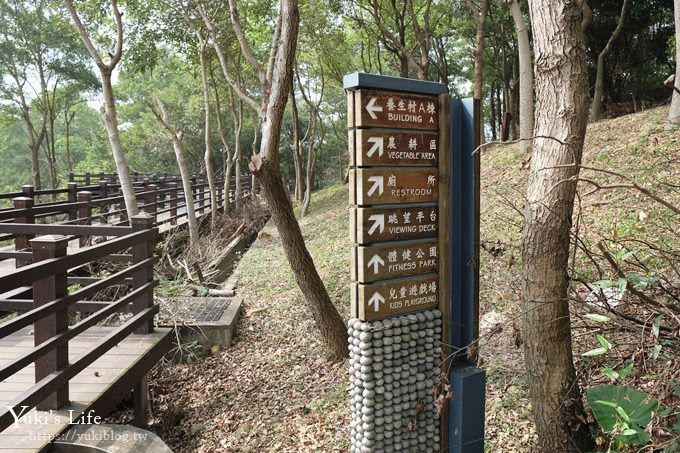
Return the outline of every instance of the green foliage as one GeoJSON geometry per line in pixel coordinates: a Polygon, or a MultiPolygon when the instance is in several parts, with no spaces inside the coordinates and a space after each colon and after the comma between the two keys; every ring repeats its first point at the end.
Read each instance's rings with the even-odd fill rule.
{"type": "Polygon", "coordinates": [[[597,339],[601,346],[601,347],[590,350],[582,354],[582,356],[591,357],[605,354],[611,350],[612,346],[608,340],[603,336],[598,334],[596,335],[597,339]]]}
{"type": "Polygon", "coordinates": [[[604,431],[613,437],[618,449],[626,445],[642,445],[650,442],[650,436],[645,430],[659,406],[658,401],[650,398],[646,393],[624,386],[607,384],[595,386],[587,390],[586,395],[596,420],[604,431]]]}

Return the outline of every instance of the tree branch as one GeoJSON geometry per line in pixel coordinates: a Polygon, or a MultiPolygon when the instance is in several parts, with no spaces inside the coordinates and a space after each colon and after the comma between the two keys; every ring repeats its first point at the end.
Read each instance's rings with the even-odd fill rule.
{"type": "Polygon", "coordinates": [[[208,17],[203,6],[199,4],[197,7],[201,16],[212,39],[213,46],[216,52],[225,79],[235,93],[248,105],[255,111],[259,118],[262,118],[264,114],[262,107],[254,99],[247,95],[240,85],[230,76],[227,63],[226,57],[221,47],[218,43],[216,34],[212,23],[208,17]]]}
{"type": "MultiPolygon", "coordinates": [[[[245,59],[250,64],[257,76],[264,90],[266,90],[268,82],[265,72],[261,65],[255,57],[251,47],[246,38],[241,23],[239,13],[234,0],[229,0],[230,19],[236,36],[245,59]]],[[[276,47],[271,48],[273,54],[275,51],[276,47]]],[[[277,25],[277,32],[281,31],[277,25]]]]}

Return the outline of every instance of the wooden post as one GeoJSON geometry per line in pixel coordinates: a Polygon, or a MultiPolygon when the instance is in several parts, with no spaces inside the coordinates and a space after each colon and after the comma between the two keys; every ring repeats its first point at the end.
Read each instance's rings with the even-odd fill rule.
{"type": "Polygon", "coordinates": [[[154,184],[150,184],[147,188],[144,198],[145,200],[144,211],[152,215],[155,224],[157,220],[157,212],[156,205],[158,185],[154,184]]]}
{"type": "MultiPolygon", "coordinates": [[[[166,192],[162,192],[164,193],[159,194],[157,201],[156,211],[160,210],[165,208],[165,199],[167,195],[166,192]]],[[[158,186],[159,190],[164,190],[167,186],[167,184],[165,180],[165,177],[160,177],[158,182],[158,186]]]]}
{"type": "Polygon", "coordinates": [[[135,385],[133,393],[133,398],[134,418],[133,423],[135,427],[146,429],[148,426],[147,420],[149,403],[148,392],[148,373],[142,377],[139,383],[135,385]]]}
{"type": "MultiPolygon", "coordinates": [[[[155,240],[141,242],[133,246],[132,253],[132,263],[136,264],[153,256],[155,244],[155,240]]],[[[154,222],[154,217],[146,211],[130,218],[132,226],[134,232],[146,230],[153,228],[154,222]]],[[[153,280],[153,266],[148,266],[136,272],[133,276],[133,289],[139,288],[153,280]]],[[[132,311],[133,315],[140,312],[153,304],[154,299],[153,294],[153,290],[149,290],[143,295],[136,299],[133,303],[132,311]]],[[[151,319],[146,323],[138,328],[135,333],[140,334],[153,333],[153,320],[151,319]]]]}
{"type": "Polygon", "coordinates": [[[30,185],[23,185],[22,188],[22,192],[24,197],[31,198],[33,201],[35,197],[35,193],[34,186],[30,185]]]}
{"type": "MultiPolygon", "coordinates": [[[[60,268],[58,273],[33,283],[33,307],[36,308],[53,301],[67,294],[67,268],[60,268]]],[[[68,307],[34,322],[34,344],[37,346],[68,329],[68,307]]],[[[31,240],[34,262],[65,256],[67,252],[68,238],[60,235],[47,235],[31,240]]],[[[35,361],[35,381],[37,382],[54,372],[68,365],[68,342],[65,342],[35,361]]],[[[67,381],[65,384],[36,406],[38,410],[55,410],[69,403],[69,385],[67,381]]]]}
{"type": "MultiPolygon", "coordinates": [[[[32,197],[18,197],[13,199],[14,209],[25,209],[29,210],[28,212],[21,214],[14,219],[14,223],[25,224],[34,224],[34,217],[32,210],[34,202],[32,197]]],[[[33,238],[33,235],[15,234],[15,251],[26,251],[29,247],[29,240],[33,238]]],[[[15,267],[18,268],[30,263],[32,259],[28,258],[18,257],[15,260],[15,267]]]]}
{"type": "Polygon", "coordinates": [[[69,172],[68,175],[68,182],[75,182],[75,176],[74,172],[69,172]]]}
{"type": "Polygon", "coordinates": [[[177,211],[178,199],[177,201],[178,195],[178,191],[177,189],[178,185],[175,181],[169,184],[170,188],[171,188],[170,197],[171,198],[170,203],[171,209],[170,213],[171,219],[171,224],[176,226],[177,222],[177,211]]]}
{"type": "MultiPolygon", "coordinates": [[[[78,199],[77,190],[77,183],[72,181],[68,183],[68,203],[76,203],[78,199]]],[[[70,221],[77,219],[78,212],[76,207],[69,209],[68,217],[70,221]]]]}
{"type": "MultiPolygon", "coordinates": [[[[108,197],[108,192],[107,181],[103,179],[100,179],[99,184],[99,195],[100,199],[104,199],[108,197]]],[[[103,223],[108,223],[108,219],[106,213],[108,210],[108,206],[105,202],[100,205],[100,212],[103,223]]]]}
{"type": "MultiPolygon", "coordinates": [[[[91,206],[92,192],[88,191],[79,191],[78,194],[78,202],[85,203],[85,206],[79,207],[78,212],[79,225],[90,225],[92,220],[92,208],[91,206]]],[[[89,240],[89,236],[79,236],[79,243],[80,247],[86,247],[89,240]]]]}

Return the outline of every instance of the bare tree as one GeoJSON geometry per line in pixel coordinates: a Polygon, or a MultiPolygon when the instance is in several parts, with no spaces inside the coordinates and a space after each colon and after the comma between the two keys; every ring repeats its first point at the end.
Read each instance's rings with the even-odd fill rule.
{"type": "Polygon", "coordinates": [[[190,239],[192,245],[197,243],[199,239],[198,226],[197,220],[195,212],[191,181],[191,174],[186,160],[186,156],[182,144],[183,133],[176,130],[170,121],[164,105],[159,99],[155,99],[149,103],[149,107],[158,120],[165,129],[172,141],[176,159],[179,169],[184,193],[190,239]]]}
{"type": "Polygon", "coordinates": [[[508,4],[513,18],[517,35],[518,45],[519,73],[519,134],[521,139],[520,144],[520,148],[522,152],[530,152],[531,140],[528,138],[533,136],[534,120],[533,72],[530,43],[525,21],[519,4],[519,0],[508,0],[508,4]]]}
{"type": "Polygon", "coordinates": [[[116,32],[115,50],[113,54],[109,53],[109,63],[104,62],[99,52],[95,47],[73,4],[72,0],[64,0],[81,39],[100,72],[104,97],[104,103],[102,107],[102,115],[107,132],[124,198],[128,216],[132,216],[138,213],[136,198],[127,160],[120,141],[116,108],[111,79],[113,71],[122,58],[123,50],[123,31],[122,14],[118,7],[117,0],[111,0],[112,12],[115,20],[116,32]]]}
{"type": "Polygon", "coordinates": [[[243,90],[229,73],[225,54],[219,46],[211,19],[204,8],[198,8],[209,31],[225,77],[235,93],[259,115],[261,138],[259,152],[251,157],[249,167],[258,179],[280,236],[283,247],[298,284],[332,357],[341,358],[348,355],[345,325],[336,308],[333,304],[316,269],[312,258],[307,249],[289,197],[281,176],[279,149],[281,128],[285,107],[290,91],[299,23],[299,9],[297,0],[281,0],[268,61],[265,66],[257,60],[243,29],[235,0],[229,0],[230,20],[244,58],[256,75],[261,87],[262,99],[259,104],[243,90]]]}
{"type": "Polygon", "coordinates": [[[592,122],[599,122],[604,94],[604,62],[606,57],[610,52],[614,42],[616,41],[622,32],[625,19],[630,0],[623,0],[621,11],[618,23],[615,29],[609,39],[604,49],[599,53],[597,63],[595,89],[591,107],[590,120],[592,122]]]}
{"type": "Polygon", "coordinates": [[[588,114],[588,84],[585,49],[579,1],[533,0],[530,4],[536,66],[536,95],[537,101],[535,135],[527,193],[522,247],[523,271],[522,284],[524,352],[532,408],[541,451],[591,451],[592,438],[587,426],[572,355],[571,330],[568,301],[568,264],[571,220],[588,114]]]}

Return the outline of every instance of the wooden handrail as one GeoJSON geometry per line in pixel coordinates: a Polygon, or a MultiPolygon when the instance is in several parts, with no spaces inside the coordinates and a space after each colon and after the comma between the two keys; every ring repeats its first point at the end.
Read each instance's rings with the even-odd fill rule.
{"type": "Polygon", "coordinates": [[[72,363],[57,371],[50,374],[32,386],[26,391],[7,404],[5,409],[0,414],[0,432],[13,424],[14,420],[10,408],[17,414],[24,406],[31,408],[35,407],[48,396],[66,384],[75,376],[130,334],[141,325],[149,321],[158,311],[158,306],[154,305],[136,314],[97,343],[93,348],[82,354],[72,363]]]}
{"type": "Polygon", "coordinates": [[[106,242],[82,249],[75,253],[61,258],[50,259],[25,266],[10,274],[0,276],[0,292],[5,292],[17,287],[29,285],[38,280],[52,275],[60,269],[68,269],[92,261],[98,260],[107,256],[118,250],[125,249],[145,240],[155,240],[157,233],[155,230],[145,230],[111,240],[106,242]]]}
{"type": "MultiPolygon", "coordinates": [[[[153,265],[158,260],[155,258],[149,258],[133,265],[102,280],[87,286],[73,293],[26,312],[0,325],[0,339],[18,331],[23,328],[29,326],[37,320],[61,310],[79,301],[84,300],[109,287],[131,276],[141,268],[153,265]]],[[[2,304],[0,304],[0,309],[2,309],[2,304]]]]}

